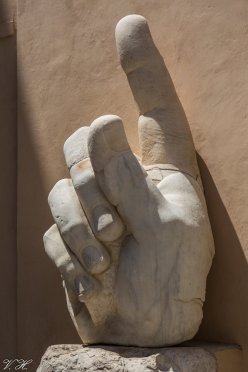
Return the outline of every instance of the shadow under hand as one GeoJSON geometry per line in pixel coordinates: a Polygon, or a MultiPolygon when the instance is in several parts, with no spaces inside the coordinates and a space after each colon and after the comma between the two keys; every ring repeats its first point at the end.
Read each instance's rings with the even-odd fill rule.
{"type": "Polygon", "coordinates": [[[207,281],[206,301],[204,307],[204,315],[202,324],[196,338],[211,341],[240,344],[244,350],[248,347],[247,335],[248,331],[247,313],[248,305],[248,273],[248,265],[239,240],[226,209],[223,203],[209,171],[203,159],[198,155],[198,162],[202,179],[208,211],[214,238],[216,251],[212,266],[207,281]]]}

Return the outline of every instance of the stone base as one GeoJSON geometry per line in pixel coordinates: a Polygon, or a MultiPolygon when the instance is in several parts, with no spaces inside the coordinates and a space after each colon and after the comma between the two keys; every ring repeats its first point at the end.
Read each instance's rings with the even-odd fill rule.
{"type": "Polygon", "coordinates": [[[241,352],[236,346],[230,346],[214,344],[201,344],[185,343],[187,344],[174,347],[162,348],[144,348],[130,347],[99,345],[86,347],[81,345],[58,345],[50,346],[45,353],[36,372],[69,372],[73,371],[82,372],[95,372],[99,371],[118,372],[152,372],[150,371],[178,372],[240,372],[241,352]]]}

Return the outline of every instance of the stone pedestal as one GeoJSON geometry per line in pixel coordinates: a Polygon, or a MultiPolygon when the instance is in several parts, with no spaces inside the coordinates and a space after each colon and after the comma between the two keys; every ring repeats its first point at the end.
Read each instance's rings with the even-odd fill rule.
{"type": "Polygon", "coordinates": [[[185,343],[187,344],[174,347],[162,348],[144,348],[100,345],[85,347],[81,345],[54,345],[49,347],[42,358],[40,365],[36,372],[69,372],[73,371],[82,372],[95,372],[99,371],[118,372],[152,372],[150,371],[179,372],[237,372],[241,371],[241,351],[235,346],[212,344],[199,344],[185,343]]]}

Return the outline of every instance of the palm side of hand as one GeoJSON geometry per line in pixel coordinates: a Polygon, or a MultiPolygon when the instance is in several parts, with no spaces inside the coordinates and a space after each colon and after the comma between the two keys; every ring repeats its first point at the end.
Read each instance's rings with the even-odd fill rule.
{"type": "Polygon", "coordinates": [[[65,155],[72,179],[59,181],[50,193],[49,201],[56,224],[45,235],[44,239],[46,251],[60,270],[65,283],[68,307],[77,329],[84,343],[112,343],[145,346],[158,346],[177,343],[193,337],[199,326],[202,316],[206,277],[210,268],[213,252],[213,241],[202,189],[196,180],[199,176],[190,132],[184,122],[170,124],[171,117],[175,119],[174,111],[168,117],[168,108],[162,106],[163,93],[159,92],[168,87],[168,79],[158,79],[157,70],[164,72],[162,63],[150,36],[148,26],[141,16],[128,16],[118,23],[116,34],[117,46],[122,64],[141,112],[139,127],[143,162],[148,172],[148,176],[132,153],[126,139],[121,120],[117,117],[109,115],[99,118],[88,128],[82,128],[68,139],[64,148],[65,155]],[[146,78],[149,68],[158,87],[155,93],[148,89],[146,78]],[[134,44],[149,54],[140,56],[127,38],[126,34],[133,36],[134,44]],[[170,132],[172,124],[176,131],[178,140],[174,143],[170,132]],[[149,110],[151,101],[156,102],[160,109],[149,110]],[[140,84],[142,69],[144,78],[140,84]],[[161,182],[156,186],[152,180],[161,182]]]}

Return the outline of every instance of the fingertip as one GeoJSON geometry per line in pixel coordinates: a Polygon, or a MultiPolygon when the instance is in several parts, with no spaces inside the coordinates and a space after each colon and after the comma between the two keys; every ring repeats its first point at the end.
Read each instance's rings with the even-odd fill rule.
{"type": "Polygon", "coordinates": [[[105,115],[98,118],[91,124],[90,129],[88,140],[88,146],[89,154],[94,171],[98,172],[102,170],[106,164],[112,157],[118,153],[125,151],[130,150],[129,144],[128,144],[122,121],[118,116],[114,115],[105,115]]]}
{"type": "Polygon", "coordinates": [[[92,133],[92,131],[97,131],[101,130],[104,126],[108,125],[109,126],[120,124],[122,124],[122,121],[120,117],[116,115],[112,114],[105,114],[107,115],[103,115],[95,119],[91,124],[89,128],[90,130],[90,136],[92,133]]]}
{"type": "Polygon", "coordinates": [[[120,59],[121,64],[124,70],[127,74],[134,70],[144,63],[146,60],[151,58],[151,48],[155,50],[156,48],[153,42],[150,31],[147,21],[143,16],[134,14],[126,16],[119,21],[116,26],[115,34],[117,51],[120,59]]]}
{"type": "Polygon", "coordinates": [[[48,198],[48,203],[50,207],[52,207],[54,203],[60,202],[63,201],[63,196],[65,196],[64,191],[66,189],[72,187],[72,183],[71,179],[65,179],[67,178],[57,181],[56,183],[53,187],[49,193],[48,198]]]}
{"type": "Polygon", "coordinates": [[[147,25],[147,20],[143,16],[136,14],[132,14],[125,16],[118,21],[115,31],[117,36],[123,36],[123,31],[124,31],[128,30],[129,34],[132,34],[134,28],[141,27],[143,27],[147,25]]]}
{"type": "Polygon", "coordinates": [[[85,159],[88,158],[88,153],[87,140],[89,131],[89,127],[85,126],[86,127],[82,127],[77,130],[65,141],[63,149],[66,162],[68,168],[70,169],[72,166],[85,159]]]}

